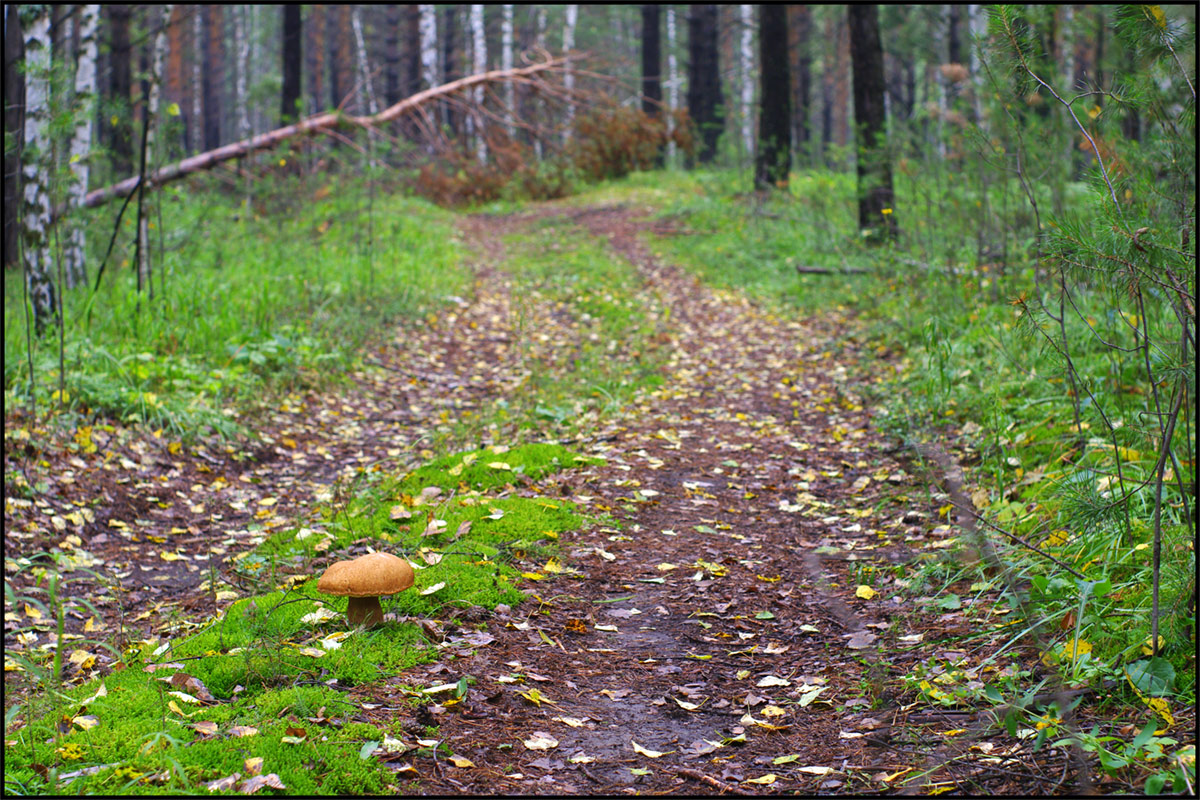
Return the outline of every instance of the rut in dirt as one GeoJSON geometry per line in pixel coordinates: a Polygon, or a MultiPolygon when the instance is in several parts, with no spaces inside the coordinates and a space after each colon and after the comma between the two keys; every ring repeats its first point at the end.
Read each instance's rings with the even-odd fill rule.
{"type": "MultiPolygon", "coordinates": [[[[569,495],[621,520],[621,529],[595,527],[563,535],[563,566],[579,571],[533,589],[533,601],[490,624],[492,642],[429,672],[440,682],[469,674],[478,680],[468,711],[437,715],[442,738],[476,767],[442,774],[427,789],[479,792],[727,791],[734,787],[815,791],[854,791],[892,767],[885,752],[869,748],[883,723],[869,708],[883,684],[885,668],[876,662],[874,641],[892,627],[886,606],[857,599],[848,571],[861,556],[902,559],[907,553],[888,542],[916,532],[872,512],[877,496],[908,477],[871,430],[869,416],[847,379],[845,329],[833,315],[820,322],[780,318],[737,293],[715,290],[655,258],[638,235],[645,225],[637,210],[615,207],[571,212],[570,219],[629,260],[671,313],[671,353],[664,385],[630,403],[600,449],[606,465],[553,478],[541,491],[569,495]]],[[[497,225],[477,216],[474,226],[497,225]]]]}

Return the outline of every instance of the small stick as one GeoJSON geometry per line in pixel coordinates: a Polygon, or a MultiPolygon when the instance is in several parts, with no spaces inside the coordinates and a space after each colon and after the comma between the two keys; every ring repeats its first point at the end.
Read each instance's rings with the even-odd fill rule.
{"type": "Polygon", "coordinates": [[[687,768],[677,768],[676,773],[710,785],[724,793],[728,793],[737,795],[748,796],[752,794],[735,786],[726,783],[698,771],[687,768]]]}

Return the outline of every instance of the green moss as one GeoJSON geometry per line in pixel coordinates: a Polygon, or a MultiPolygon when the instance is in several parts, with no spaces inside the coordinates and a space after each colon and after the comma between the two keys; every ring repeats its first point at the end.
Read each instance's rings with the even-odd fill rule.
{"type": "Polygon", "coordinates": [[[419,468],[403,479],[398,487],[400,491],[415,495],[425,487],[436,486],[447,492],[453,491],[463,486],[481,491],[490,491],[508,484],[540,479],[557,471],[584,463],[595,463],[596,459],[577,456],[569,449],[557,444],[534,443],[512,448],[492,447],[448,455],[419,468]]]}

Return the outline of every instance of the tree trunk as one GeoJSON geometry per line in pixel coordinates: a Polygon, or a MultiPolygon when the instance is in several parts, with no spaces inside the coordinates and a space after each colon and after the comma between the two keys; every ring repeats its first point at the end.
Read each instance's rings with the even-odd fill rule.
{"type": "Polygon", "coordinates": [[[960,29],[963,6],[956,4],[950,4],[949,8],[947,37],[948,47],[948,63],[962,63],[960,29]]]}
{"type": "Polygon", "coordinates": [[[826,167],[831,166],[831,158],[828,150],[833,142],[834,73],[834,60],[833,49],[836,45],[836,23],[833,14],[829,14],[825,20],[821,80],[822,101],[821,106],[821,126],[820,163],[826,167]]]}
{"type": "Polygon", "coordinates": [[[309,93],[311,100],[311,113],[315,114],[325,109],[325,71],[326,33],[325,28],[326,18],[325,7],[321,5],[312,5],[308,13],[307,61],[309,80],[309,93]]]}
{"type": "Polygon", "coordinates": [[[223,7],[218,5],[206,5],[201,7],[204,15],[206,32],[205,41],[205,67],[203,75],[204,113],[204,148],[209,151],[221,145],[222,100],[225,57],[224,40],[223,7]]]}
{"type": "Polygon", "coordinates": [[[3,161],[3,259],[5,268],[18,265],[20,261],[20,248],[19,211],[21,200],[20,176],[22,172],[21,161],[23,145],[22,131],[25,89],[24,72],[16,66],[24,59],[22,26],[19,6],[7,4],[3,6],[4,20],[4,86],[3,93],[5,145],[3,161]]]}
{"type": "Polygon", "coordinates": [[[897,232],[895,220],[891,168],[886,136],[886,120],[884,106],[885,78],[883,68],[883,55],[879,31],[878,5],[860,4],[847,6],[848,24],[853,64],[853,84],[856,134],[856,166],[858,189],[859,223],[862,230],[883,230],[885,238],[895,238],[897,232]]]}
{"type": "MultiPolygon", "coordinates": [[[[716,5],[691,5],[688,21],[689,35],[689,55],[687,103],[689,114],[698,131],[699,137],[695,160],[702,164],[711,163],[715,158],[718,140],[723,130],[723,120],[718,111],[723,106],[723,100],[719,68],[717,23],[719,11],[716,5]]],[[[693,167],[693,158],[689,157],[687,167],[693,167]]]]}
{"type": "Polygon", "coordinates": [[[742,139],[745,159],[750,160],[754,158],[753,124],[754,76],[753,49],[753,6],[743,3],[739,8],[741,30],[739,54],[740,96],[741,101],[740,116],[742,139]]]}
{"type": "Polygon", "coordinates": [[[350,16],[356,47],[356,51],[359,91],[365,93],[367,113],[374,115],[379,111],[370,70],[366,44],[361,17],[361,6],[353,5],[350,9],[350,16]]]}
{"type": "Polygon", "coordinates": [[[437,45],[438,44],[436,6],[432,5],[420,5],[420,45],[422,72],[422,80],[424,88],[431,88],[439,84],[438,54],[437,45]]]}
{"type": "Polygon", "coordinates": [[[326,6],[326,39],[329,70],[330,107],[352,113],[361,108],[356,96],[353,103],[348,102],[351,98],[353,88],[350,76],[351,64],[348,50],[350,43],[349,6],[339,4],[326,6]]]}
{"type": "Polygon", "coordinates": [[[667,134],[669,138],[667,145],[667,156],[673,164],[676,151],[676,145],[673,137],[675,120],[674,113],[678,107],[678,90],[679,82],[676,52],[677,38],[676,19],[674,6],[668,4],[666,12],[667,46],[667,102],[669,113],[667,119],[667,134]]]}
{"type": "Polygon", "coordinates": [[[51,203],[48,184],[51,144],[49,132],[50,78],[52,44],[50,36],[50,7],[46,5],[23,6],[22,28],[24,36],[26,100],[23,136],[23,200],[21,227],[26,283],[33,312],[36,335],[41,336],[47,326],[58,319],[55,286],[52,275],[53,264],[48,235],[51,222],[51,203]]]}
{"type": "MultiPolygon", "coordinates": [[[[100,5],[85,5],[80,7],[78,56],[74,86],[75,126],[69,153],[69,164],[74,178],[67,188],[69,208],[78,208],[88,189],[88,185],[97,81],[96,63],[98,52],[97,34],[100,5]]],[[[66,245],[63,252],[66,287],[71,288],[78,284],[86,283],[85,234],[80,220],[73,220],[66,235],[66,245]]]]}
{"type": "MultiPolygon", "coordinates": [[[[573,124],[575,107],[569,96],[573,93],[575,77],[568,59],[568,67],[564,77],[564,87],[568,96],[566,108],[566,118],[563,133],[564,146],[573,135],[573,124]]],[[[566,12],[563,37],[563,48],[564,54],[568,54],[575,48],[575,35],[578,13],[578,5],[572,4],[566,6],[566,12]]]]}
{"type": "Polygon", "coordinates": [[[834,82],[833,117],[834,139],[839,146],[846,147],[851,143],[850,109],[851,101],[851,64],[853,60],[850,50],[850,34],[844,15],[837,14],[834,60],[834,82]]]}
{"type": "MultiPolygon", "coordinates": [[[[441,73],[443,82],[451,82],[461,77],[457,60],[458,46],[456,38],[458,5],[446,5],[444,10],[441,28],[442,44],[442,66],[441,73]]],[[[459,115],[449,102],[442,105],[444,121],[452,137],[457,135],[459,127],[459,115]]]]}
{"type": "MultiPolygon", "coordinates": [[[[161,7],[161,23],[154,38],[151,70],[148,78],[149,84],[143,121],[145,137],[143,159],[152,159],[149,163],[143,160],[141,172],[146,175],[159,161],[152,158],[156,150],[156,132],[158,125],[161,95],[161,82],[168,40],[167,32],[172,8],[169,4],[161,7]]],[[[148,290],[150,298],[154,297],[150,258],[148,210],[144,203],[138,202],[138,244],[137,248],[138,264],[138,287],[140,292],[143,288],[148,290]]]]}
{"type": "MultiPolygon", "coordinates": [[[[514,62],[514,9],[513,4],[502,4],[503,14],[501,32],[501,69],[506,70],[511,70],[514,62]]],[[[504,86],[505,108],[504,115],[506,135],[509,139],[513,138],[515,131],[513,123],[515,103],[514,83],[507,81],[504,86]]]]}
{"type": "Polygon", "coordinates": [[[203,67],[204,17],[197,7],[192,7],[191,13],[192,23],[191,61],[192,65],[190,86],[191,98],[191,115],[188,121],[188,144],[192,153],[203,151],[203,130],[204,126],[203,105],[203,67]]]}
{"type": "Polygon", "coordinates": [[[287,125],[299,118],[301,109],[302,87],[303,55],[302,49],[303,33],[301,6],[297,4],[282,5],[281,73],[282,77],[280,115],[280,126],[287,125]]]}
{"type": "Polygon", "coordinates": [[[384,35],[384,95],[385,103],[389,106],[399,101],[402,97],[401,62],[399,45],[402,21],[402,7],[397,4],[388,4],[385,10],[384,35]]]}
{"type": "Polygon", "coordinates": [[[230,6],[233,17],[233,48],[236,55],[235,74],[234,102],[237,112],[237,138],[242,139],[248,138],[251,130],[248,97],[248,79],[250,50],[247,24],[248,6],[230,6]]]}
{"type": "MultiPolygon", "coordinates": [[[[470,8],[470,23],[472,38],[472,74],[479,74],[486,71],[487,62],[486,41],[484,22],[484,6],[473,3],[470,8]]],[[[472,116],[468,118],[468,122],[475,135],[476,156],[479,163],[484,164],[487,159],[487,149],[485,140],[484,119],[481,112],[484,96],[482,86],[472,90],[471,111],[472,116]]]]}
{"type": "Polygon", "coordinates": [[[755,184],[757,188],[786,187],[791,166],[791,95],[788,52],[788,20],[787,7],[780,4],[759,5],[760,22],[759,27],[760,62],[762,70],[758,147],[755,163],[755,184]]]}
{"type": "MultiPolygon", "coordinates": [[[[655,4],[645,4],[641,6],[642,22],[642,107],[645,114],[654,117],[661,117],[662,95],[660,21],[659,6],[655,4]]],[[[654,159],[655,167],[663,167],[663,153],[660,147],[654,159]]]]}
{"type": "Polygon", "coordinates": [[[793,132],[798,158],[802,164],[808,164],[811,157],[809,146],[811,139],[810,115],[811,75],[811,57],[810,46],[812,19],[811,9],[806,5],[789,5],[789,17],[790,51],[793,55],[793,132]]]}
{"type": "Polygon", "coordinates": [[[133,148],[131,135],[132,117],[131,97],[132,81],[132,53],[130,41],[131,7],[123,4],[116,4],[109,7],[110,49],[109,100],[113,107],[108,125],[110,146],[113,156],[113,171],[119,175],[129,175],[133,169],[133,148]]]}
{"type": "MultiPolygon", "coordinates": [[[[165,94],[167,101],[178,105],[182,128],[176,127],[176,136],[186,136],[188,121],[188,112],[184,88],[185,82],[184,58],[188,15],[195,12],[179,3],[172,6],[172,13],[168,28],[168,58],[165,77],[165,94]]],[[[169,144],[172,156],[177,156],[181,150],[186,151],[186,138],[177,138],[169,144]]]]}

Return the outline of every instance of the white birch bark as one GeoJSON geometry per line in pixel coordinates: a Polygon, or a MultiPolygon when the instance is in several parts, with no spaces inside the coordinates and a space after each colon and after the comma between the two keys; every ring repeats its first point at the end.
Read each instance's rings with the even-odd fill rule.
{"type": "MultiPolygon", "coordinates": [[[[667,87],[667,101],[668,105],[667,126],[668,137],[674,133],[674,120],[673,113],[678,106],[678,94],[679,82],[676,55],[676,22],[674,6],[668,5],[666,9],[667,55],[668,76],[667,87]]],[[[668,163],[673,163],[676,152],[676,146],[673,140],[669,140],[667,144],[668,163]]]]}
{"type": "Polygon", "coordinates": [[[437,18],[437,6],[430,4],[421,4],[419,8],[420,17],[419,21],[422,73],[422,77],[426,88],[431,88],[438,85],[437,18]]]}
{"type": "Polygon", "coordinates": [[[26,281],[37,334],[41,335],[47,324],[57,319],[54,282],[52,276],[52,259],[48,237],[51,213],[51,202],[47,180],[51,155],[49,131],[50,85],[49,75],[51,64],[50,7],[46,5],[26,7],[23,21],[25,54],[26,107],[23,132],[24,144],[22,163],[23,185],[23,207],[21,217],[21,230],[26,281]]]}
{"type": "Polygon", "coordinates": [[[204,35],[202,15],[197,6],[193,11],[192,76],[192,112],[190,122],[191,145],[193,152],[197,153],[203,151],[202,69],[204,50],[204,35]]]}
{"type": "MultiPolygon", "coordinates": [[[[486,71],[487,61],[483,5],[473,3],[470,8],[470,24],[472,35],[472,74],[480,74],[486,71]]],[[[469,132],[473,126],[479,130],[475,131],[476,155],[480,164],[487,162],[487,150],[483,128],[484,123],[480,111],[483,105],[484,93],[482,87],[477,87],[472,90],[472,112],[468,117],[469,132]]]]}
{"type": "Polygon", "coordinates": [[[742,26],[739,57],[740,63],[741,91],[741,124],[743,145],[746,158],[753,160],[753,110],[754,88],[753,61],[753,29],[752,25],[753,13],[753,5],[743,4],[739,6],[741,26],[742,26]]]}
{"type": "MultiPolygon", "coordinates": [[[[501,69],[510,70],[513,65],[514,32],[513,15],[513,4],[504,4],[502,7],[503,11],[501,33],[501,69]]],[[[504,116],[506,135],[511,139],[515,133],[513,118],[515,102],[514,85],[511,80],[504,83],[504,99],[505,107],[504,116]]]]}
{"type": "Polygon", "coordinates": [[[356,42],[357,67],[359,75],[359,84],[366,97],[369,114],[373,115],[377,114],[379,110],[368,63],[366,46],[361,16],[361,5],[353,5],[351,15],[352,27],[356,42]]]}
{"type": "MultiPolygon", "coordinates": [[[[97,33],[100,7],[97,3],[81,6],[79,17],[79,51],[74,86],[75,126],[70,147],[69,163],[74,179],[68,189],[68,202],[71,208],[78,208],[88,190],[89,164],[95,112],[94,106],[97,83],[96,63],[98,54],[97,33]]],[[[78,220],[73,220],[66,237],[67,241],[64,252],[65,280],[68,288],[86,282],[85,235],[83,227],[78,220]]]]}
{"type": "MultiPolygon", "coordinates": [[[[540,51],[545,49],[545,33],[547,26],[547,18],[545,6],[539,5],[536,11],[536,20],[535,45],[536,49],[540,51]]],[[[543,147],[540,137],[534,137],[534,144],[535,157],[540,162],[543,157],[543,147]]]]}
{"type": "MultiPolygon", "coordinates": [[[[566,122],[563,133],[564,146],[573,135],[574,103],[569,99],[574,87],[574,73],[568,59],[564,74],[564,87],[568,96],[566,111],[566,122]]],[[[566,6],[566,16],[563,37],[563,47],[564,53],[569,53],[574,47],[575,31],[578,13],[578,5],[572,4],[566,6]]]]}

